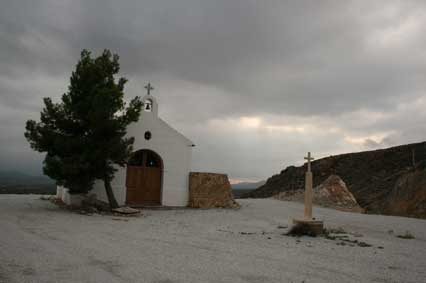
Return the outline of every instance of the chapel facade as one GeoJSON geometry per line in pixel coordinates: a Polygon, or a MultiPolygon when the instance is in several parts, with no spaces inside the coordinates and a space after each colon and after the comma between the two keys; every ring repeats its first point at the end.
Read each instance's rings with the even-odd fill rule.
{"type": "MultiPolygon", "coordinates": [[[[143,107],[139,121],[130,125],[127,130],[128,136],[134,137],[133,152],[125,167],[119,167],[111,183],[115,196],[119,205],[140,206],[187,206],[189,195],[189,182],[188,178],[191,168],[193,142],[166,123],[158,115],[158,105],[156,100],[150,93],[153,88],[148,83],[147,87],[148,93],[143,99],[143,107]]],[[[68,194],[68,189],[57,186],[57,197],[67,204],[79,205],[84,196],[68,194]]],[[[108,201],[102,181],[97,181],[89,194],[95,194],[98,200],[108,201]]]]}

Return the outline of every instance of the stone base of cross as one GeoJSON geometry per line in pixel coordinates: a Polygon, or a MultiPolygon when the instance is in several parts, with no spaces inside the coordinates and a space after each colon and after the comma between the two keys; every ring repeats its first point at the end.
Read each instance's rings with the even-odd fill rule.
{"type": "Polygon", "coordinates": [[[311,169],[311,161],[315,159],[312,157],[310,152],[308,152],[308,156],[303,159],[307,159],[307,171],[305,175],[305,185],[304,208],[304,217],[300,219],[293,219],[293,224],[295,225],[292,229],[297,228],[303,234],[315,236],[324,233],[324,228],[323,221],[319,220],[315,220],[312,216],[312,209],[313,203],[312,205],[313,193],[313,177],[311,169]]]}
{"type": "Polygon", "coordinates": [[[324,234],[324,224],[322,220],[306,219],[293,219],[293,225],[290,230],[288,234],[293,234],[299,236],[305,235],[310,236],[317,236],[323,234],[324,234]]]}

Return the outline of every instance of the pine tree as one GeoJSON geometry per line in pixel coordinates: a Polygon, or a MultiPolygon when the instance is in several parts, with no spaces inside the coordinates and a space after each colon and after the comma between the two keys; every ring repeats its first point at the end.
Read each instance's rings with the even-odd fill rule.
{"type": "Polygon", "coordinates": [[[80,193],[86,193],[93,188],[95,180],[103,180],[110,207],[115,209],[118,205],[112,190],[111,183],[118,166],[124,166],[132,151],[134,137],[126,137],[126,128],[130,123],[138,121],[140,114],[142,103],[139,97],[135,97],[128,104],[124,100],[124,86],[127,81],[124,77],[116,80],[114,76],[119,72],[119,56],[105,49],[98,58],[92,58],[89,51],[83,50],[79,61],[71,76],[68,92],[63,95],[60,103],[55,103],[49,98],[44,98],[44,105],[39,122],[32,120],[27,121],[25,136],[34,150],[46,153],[43,165],[44,174],[56,180],[57,184],[67,187],[71,194],[80,193]]]}

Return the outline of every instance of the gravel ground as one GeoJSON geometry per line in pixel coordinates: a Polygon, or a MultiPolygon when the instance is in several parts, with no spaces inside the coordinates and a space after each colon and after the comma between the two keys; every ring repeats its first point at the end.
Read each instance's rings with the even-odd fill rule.
{"type": "Polygon", "coordinates": [[[295,238],[282,235],[291,218],[303,214],[302,204],[268,199],[251,199],[237,200],[243,207],[238,210],[144,210],[144,217],[132,218],[96,215],[88,216],[63,210],[48,201],[41,200],[36,195],[0,195],[0,282],[155,282],[160,283],[185,282],[417,282],[426,282],[426,220],[399,217],[357,214],[316,207],[314,211],[318,218],[324,219],[327,227],[336,228],[341,226],[349,235],[349,239],[369,243],[371,247],[361,247],[346,241],[304,237],[295,238]],[[416,239],[401,239],[396,236],[408,230],[416,239]]]}

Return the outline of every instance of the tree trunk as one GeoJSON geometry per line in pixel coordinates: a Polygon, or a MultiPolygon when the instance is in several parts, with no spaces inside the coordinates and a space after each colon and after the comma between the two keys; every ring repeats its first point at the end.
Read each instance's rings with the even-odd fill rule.
{"type": "Polygon", "coordinates": [[[119,206],[113,192],[110,181],[108,178],[105,178],[104,181],[105,188],[109,203],[111,209],[118,208],[119,206]]]}

